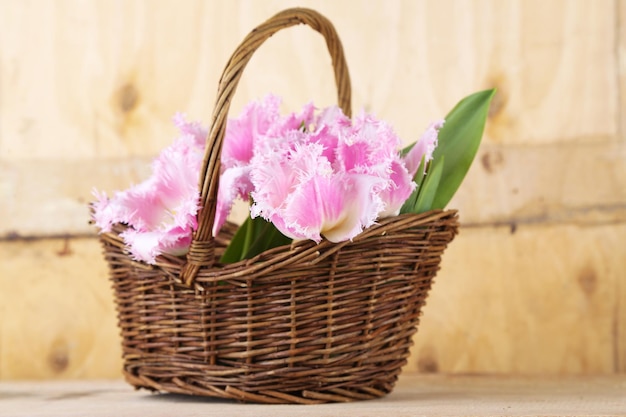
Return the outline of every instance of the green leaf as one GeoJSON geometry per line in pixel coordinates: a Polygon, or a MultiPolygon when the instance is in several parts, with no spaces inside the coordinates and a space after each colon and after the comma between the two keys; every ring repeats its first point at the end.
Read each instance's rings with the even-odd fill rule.
{"type": "Polygon", "coordinates": [[[230,243],[221,258],[221,263],[232,263],[251,258],[261,253],[266,250],[291,243],[291,239],[283,235],[273,224],[260,217],[253,219],[248,217],[238,229],[230,243]]]}
{"type": "Polygon", "coordinates": [[[461,100],[445,118],[445,123],[438,135],[438,145],[433,154],[434,163],[445,155],[446,164],[442,171],[436,195],[432,203],[431,209],[444,209],[459,187],[471,165],[479,146],[487,117],[490,103],[495,93],[495,88],[475,93],[461,100]]]}
{"type": "Polygon", "coordinates": [[[246,242],[249,238],[248,235],[250,234],[249,230],[251,227],[251,218],[247,217],[245,221],[240,225],[230,243],[227,247],[220,260],[223,263],[234,263],[243,259],[242,256],[245,250],[246,242]]]}
{"type": "Polygon", "coordinates": [[[428,211],[432,209],[433,203],[438,193],[443,171],[445,166],[444,162],[445,158],[443,156],[437,160],[429,171],[424,181],[412,211],[415,213],[420,213],[428,211]]]}
{"type": "Polygon", "coordinates": [[[400,151],[400,155],[402,158],[406,156],[410,151],[417,143],[418,142],[414,142],[404,148],[400,151]]]}
{"type": "Polygon", "coordinates": [[[257,230],[258,230],[246,252],[243,259],[249,259],[267,250],[277,247],[290,244],[293,240],[284,235],[275,227],[273,223],[267,221],[259,217],[253,220],[253,222],[258,222],[257,230]]]}
{"type": "MultiPolygon", "coordinates": [[[[425,168],[426,160],[425,162],[425,157],[422,157],[420,164],[414,176],[413,180],[417,185],[417,186],[407,200],[405,201],[400,210],[400,214],[411,213],[418,213],[414,210],[416,205],[419,194],[422,188],[422,184],[427,176],[427,168],[425,168]]],[[[416,144],[414,144],[406,148],[401,153],[401,155],[406,155],[411,148],[416,144]]]]}

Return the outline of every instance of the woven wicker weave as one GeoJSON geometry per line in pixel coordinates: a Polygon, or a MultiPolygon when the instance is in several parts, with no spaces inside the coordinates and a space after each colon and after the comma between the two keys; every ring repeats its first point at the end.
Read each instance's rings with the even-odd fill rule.
{"type": "Polygon", "coordinates": [[[154,266],[132,260],[119,236],[125,226],[119,225],[101,237],[113,284],[123,342],[124,372],[127,381],[136,387],[168,392],[218,397],[261,403],[315,403],[358,400],[380,397],[390,392],[407,358],[423,304],[439,265],[442,253],[457,232],[458,224],[456,211],[433,211],[419,215],[405,215],[384,219],[349,242],[338,243],[302,241],[264,252],[253,259],[222,266],[218,260],[237,226],[228,223],[217,237],[210,236],[214,217],[221,147],[229,103],[244,67],[258,46],[278,30],[301,23],[306,23],[325,37],[333,62],[340,106],[350,115],[350,84],[341,44],[331,23],[316,12],[306,9],[290,9],[278,14],[252,31],[233,54],[223,74],[211,126],[200,184],[203,208],[198,218],[199,227],[187,259],[161,255],[154,266]]]}

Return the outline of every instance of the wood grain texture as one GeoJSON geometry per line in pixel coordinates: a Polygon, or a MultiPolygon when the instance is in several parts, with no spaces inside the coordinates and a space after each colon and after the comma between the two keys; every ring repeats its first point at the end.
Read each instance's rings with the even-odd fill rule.
{"type": "MultiPolygon", "coordinates": [[[[620,125],[619,139],[624,149],[626,149],[626,1],[620,0],[617,5],[618,9],[617,19],[618,33],[619,38],[617,51],[619,63],[620,97],[620,113],[619,117],[620,125]]],[[[618,287],[619,301],[618,314],[615,325],[615,331],[618,336],[618,370],[623,373],[626,373],[626,280],[625,278],[626,272],[622,271],[622,279],[618,281],[618,287]]]]}
{"type": "MultiPolygon", "coordinates": [[[[5,159],[69,159],[153,155],[171,140],[170,117],[179,110],[207,123],[219,74],[230,53],[247,32],[267,16],[289,5],[313,6],[330,17],[344,41],[353,80],[355,109],[364,107],[393,123],[407,142],[416,138],[429,122],[444,115],[464,95],[486,87],[500,88],[486,142],[536,144],[569,141],[594,141],[616,136],[618,100],[615,17],[615,2],[569,2],[495,1],[453,2],[369,2],[355,12],[352,2],[319,1],[217,2],[188,1],[183,8],[176,1],[42,1],[37,3],[1,1],[2,45],[2,124],[0,151],[5,159]]],[[[239,91],[236,108],[253,98],[271,91],[283,96],[290,109],[314,98],[321,105],[333,103],[334,95],[329,60],[320,37],[303,27],[276,36],[255,58],[239,91]]]]}
{"type": "MultiPolygon", "coordinates": [[[[374,0],[358,4],[347,0],[189,1],[159,0],[48,0],[19,2],[0,0],[0,191],[0,379],[117,376],[120,364],[117,330],[105,269],[86,208],[93,186],[109,192],[139,181],[146,176],[150,159],[177,135],[170,119],[177,110],[208,124],[220,72],[237,44],[259,22],[289,6],[313,7],[329,17],[342,39],[352,75],[354,110],[364,108],[391,122],[406,142],[415,140],[430,121],[440,118],[464,95],[485,88],[498,87],[481,149],[463,187],[449,206],[459,208],[465,229],[444,258],[444,267],[429,299],[409,366],[410,370],[453,372],[496,372],[569,374],[626,372],[626,252],[626,1],[582,1],[553,0],[395,1],[374,0]],[[63,249],[68,235],[69,254],[63,249]]],[[[330,62],[321,37],[303,26],[276,35],[253,57],[231,106],[236,114],[246,102],[271,91],[284,97],[284,110],[295,109],[311,99],[322,107],[336,101],[330,62]]]]}
{"type": "Polygon", "coordinates": [[[449,248],[424,310],[408,369],[430,372],[508,372],[516,374],[591,374],[616,372],[624,356],[620,350],[623,335],[618,329],[623,325],[619,289],[622,285],[626,268],[626,224],[594,226],[566,224],[557,226],[529,225],[510,227],[464,229],[449,248]]]}
{"type": "Polygon", "coordinates": [[[153,395],[143,392],[136,392],[120,381],[44,382],[0,382],[0,397],[3,401],[3,409],[12,416],[106,416],[132,417],[149,415],[157,417],[174,415],[182,417],[203,415],[208,417],[229,415],[262,417],[266,416],[279,417],[353,416],[366,417],[387,416],[528,416],[532,415],[551,416],[595,416],[600,415],[625,416],[626,400],[623,394],[626,389],[626,378],[622,376],[610,376],[578,378],[540,378],[427,375],[402,376],[393,393],[381,399],[348,403],[316,405],[271,405],[245,404],[177,395],[153,395]]]}
{"type": "Polygon", "coordinates": [[[96,239],[55,239],[39,241],[0,242],[0,379],[75,378],[96,378],[119,377],[121,369],[121,355],[120,340],[106,267],[102,260],[100,245],[96,239]]]}
{"type": "Polygon", "coordinates": [[[619,111],[618,115],[619,127],[619,138],[622,142],[626,142],[626,1],[622,0],[618,0],[616,7],[616,18],[615,18],[618,41],[617,42],[616,52],[618,64],[619,96],[619,111]]]}
{"type": "Polygon", "coordinates": [[[49,236],[80,235],[95,235],[96,229],[89,222],[89,204],[94,198],[91,191],[95,188],[108,191],[110,196],[115,189],[122,189],[118,184],[126,184],[123,188],[140,182],[150,175],[150,160],[146,158],[126,158],[117,160],[107,159],[95,163],[89,160],[51,161],[24,160],[0,162],[0,199],[3,203],[0,207],[0,236],[8,239],[49,236]]]}

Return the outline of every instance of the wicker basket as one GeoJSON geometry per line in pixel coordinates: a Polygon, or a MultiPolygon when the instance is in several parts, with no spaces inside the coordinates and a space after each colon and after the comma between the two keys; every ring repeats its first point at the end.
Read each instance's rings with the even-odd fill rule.
{"type": "Polygon", "coordinates": [[[237,226],[227,223],[217,237],[211,236],[216,202],[220,152],[229,105],[244,67],[258,46],[278,30],[301,23],[306,23],[325,37],[333,62],[340,106],[350,115],[350,83],[341,44],[331,23],[316,12],[305,9],[290,9],[276,15],[252,31],[237,49],[229,61],[221,79],[200,182],[202,209],[198,218],[199,226],[186,259],[170,256],[159,256],[156,266],[134,261],[129,255],[119,234],[124,230],[122,224],[101,236],[115,294],[123,343],[124,374],[128,382],[138,388],[169,392],[217,397],[260,403],[316,403],[373,399],[391,391],[408,356],[422,306],[438,269],[442,253],[457,232],[458,224],[456,211],[433,211],[419,215],[403,215],[384,219],[349,242],[338,243],[302,241],[264,252],[253,259],[220,266],[219,259],[237,226]]]}

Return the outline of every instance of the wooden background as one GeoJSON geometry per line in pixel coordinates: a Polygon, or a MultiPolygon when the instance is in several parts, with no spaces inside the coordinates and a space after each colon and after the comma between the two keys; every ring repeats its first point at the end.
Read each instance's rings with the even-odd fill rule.
{"type": "MultiPolygon", "coordinates": [[[[478,1],[324,1],[60,0],[0,1],[0,379],[36,378],[119,377],[120,351],[111,292],[94,229],[87,224],[91,187],[112,191],[141,180],[152,157],[177,135],[170,118],[178,110],[206,123],[210,116],[219,74],[231,52],[250,29],[280,9],[297,5],[314,7],[332,19],[344,43],[352,77],[355,110],[364,108],[391,122],[406,142],[415,140],[429,122],[443,116],[463,96],[481,89],[498,87],[480,153],[464,185],[451,206],[461,209],[462,232],[449,248],[423,316],[407,372],[587,374],[626,372],[626,62],[626,1],[489,0],[478,1]]],[[[307,27],[298,27],[278,34],[259,50],[243,78],[233,110],[271,91],[283,96],[286,109],[295,109],[312,98],[321,107],[335,102],[329,59],[321,37],[307,27]]]]}

